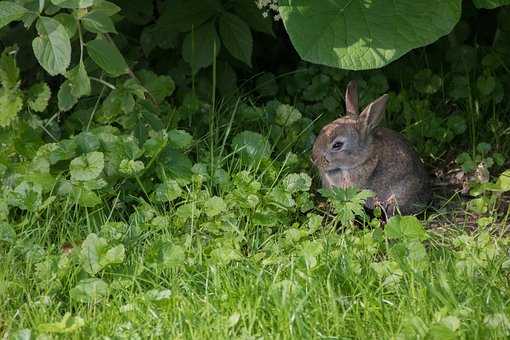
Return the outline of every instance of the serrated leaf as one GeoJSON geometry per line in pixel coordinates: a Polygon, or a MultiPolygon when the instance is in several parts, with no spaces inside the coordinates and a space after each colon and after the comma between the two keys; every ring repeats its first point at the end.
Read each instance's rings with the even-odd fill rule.
{"type": "Polygon", "coordinates": [[[37,112],[43,112],[46,108],[48,104],[51,94],[49,86],[45,82],[35,84],[30,87],[27,93],[27,103],[29,107],[33,110],[37,112]]]}
{"type": "Polygon", "coordinates": [[[96,303],[104,299],[108,294],[108,284],[100,279],[92,278],[79,281],[75,287],[70,290],[70,298],[78,302],[85,303],[96,303]]]}
{"type": "Polygon", "coordinates": [[[79,97],[90,95],[91,91],[91,83],[83,62],[80,62],[76,67],[70,70],[67,74],[67,78],[69,82],[70,90],[71,94],[76,98],[81,98],[79,97]]]}
{"type": "Polygon", "coordinates": [[[282,182],[284,187],[287,191],[291,193],[295,193],[301,191],[305,192],[309,191],[312,182],[311,178],[308,174],[304,173],[296,174],[290,174],[286,176],[282,182]]]}
{"type": "Polygon", "coordinates": [[[379,68],[400,57],[412,49],[429,44],[450,32],[459,20],[461,11],[461,0],[397,0],[391,1],[334,0],[326,1],[292,0],[281,0],[279,10],[293,45],[304,60],[320,64],[347,69],[355,70],[379,68]]]}
{"type": "Polygon", "coordinates": [[[92,180],[99,177],[104,168],[104,153],[95,151],[76,158],[72,160],[69,167],[71,175],[71,179],[77,181],[83,181],[92,180]]]}
{"type": "Polygon", "coordinates": [[[71,46],[68,34],[64,26],[57,20],[47,17],[40,17],[36,25],[39,36],[33,40],[32,45],[34,53],[39,63],[50,75],[54,76],[58,74],[64,74],[70,63],[71,57],[71,46]]]}
{"type": "Polygon", "coordinates": [[[87,51],[89,55],[95,63],[110,75],[114,77],[127,73],[129,69],[127,64],[124,58],[120,52],[114,44],[104,39],[98,38],[94,40],[90,41],[86,44],[87,47],[87,51]]]}
{"type": "Polygon", "coordinates": [[[93,10],[86,15],[81,18],[82,23],[84,28],[88,31],[94,33],[117,33],[114,24],[112,20],[105,12],[93,10]]]}
{"type": "Polygon", "coordinates": [[[137,74],[144,87],[145,87],[157,103],[161,103],[165,98],[169,96],[174,92],[175,88],[175,84],[172,78],[169,76],[164,75],[160,76],[157,75],[151,71],[145,70],[137,72],[137,74]]]}
{"type": "Polygon", "coordinates": [[[223,44],[232,56],[240,60],[251,67],[251,61],[253,46],[253,40],[250,28],[245,22],[235,15],[224,11],[219,20],[219,31],[223,44]]]}
{"type": "Polygon", "coordinates": [[[168,144],[173,147],[177,149],[182,150],[186,149],[191,146],[193,139],[193,137],[187,132],[183,130],[170,130],[167,135],[168,137],[168,144]]]}
{"type": "Polygon", "coordinates": [[[0,57],[0,83],[7,89],[13,89],[17,87],[19,83],[20,70],[17,66],[15,57],[17,52],[13,49],[6,48],[2,53],[0,57]]]}
{"type": "Polygon", "coordinates": [[[19,91],[8,91],[5,89],[0,89],[0,127],[6,127],[10,125],[13,120],[17,117],[17,115],[21,110],[23,106],[23,100],[19,91]]]}
{"type": "Polygon", "coordinates": [[[28,11],[27,9],[13,2],[5,1],[0,1],[0,28],[5,26],[14,21],[20,20],[28,11]]]}
{"type": "Polygon", "coordinates": [[[193,72],[197,72],[201,69],[211,65],[221,49],[221,44],[213,21],[209,21],[196,29],[185,36],[182,48],[182,55],[184,60],[191,65],[193,72]]]}

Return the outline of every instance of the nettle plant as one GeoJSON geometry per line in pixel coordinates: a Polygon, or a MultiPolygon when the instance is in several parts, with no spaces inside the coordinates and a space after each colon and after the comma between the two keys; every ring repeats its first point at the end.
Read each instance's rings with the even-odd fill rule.
{"type": "Polygon", "coordinates": [[[58,93],[58,106],[61,111],[66,111],[70,109],[77,103],[78,99],[91,94],[91,79],[101,82],[103,80],[89,77],[85,63],[85,52],[96,65],[112,78],[129,73],[129,68],[124,58],[109,35],[117,33],[112,16],[119,12],[120,8],[112,2],[89,0],[83,1],[79,0],[59,1],[52,1],[25,1],[19,2],[1,1],[0,6],[0,29],[12,22],[21,20],[26,29],[30,29],[35,26],[36,36],[32,41],[33,52],[40,66],[51,76],[63,75],[66,79],[60,86],[58,93]],[[76,39],[78,57],[72,64],[72,43],[76,39]]]}

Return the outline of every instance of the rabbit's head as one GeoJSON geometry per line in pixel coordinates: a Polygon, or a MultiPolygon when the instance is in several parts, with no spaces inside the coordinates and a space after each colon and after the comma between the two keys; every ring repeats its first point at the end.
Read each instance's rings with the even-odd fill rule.
{"type": "Polygon", "coordinates": [[[321,131],[314,144],[312,156],[313,163],[322,171],[330,171],[355,168],[362,164],[376,152],[377,148],[373,143],[372,135],[374,130],[383,118],[384,112],[388,97],[387,93],[369,104],[360,114],[358,108],[358,100],[357,87],[355,82],[351,81],[347,87],[345,98],[346,106],[346,115],[326,125],[321,131]]]}

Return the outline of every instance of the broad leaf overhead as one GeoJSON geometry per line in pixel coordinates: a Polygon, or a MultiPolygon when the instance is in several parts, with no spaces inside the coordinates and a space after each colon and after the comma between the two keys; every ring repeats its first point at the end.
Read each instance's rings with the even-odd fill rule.
{"type": "Polygon", "coordinates": [[[302,58],[310,62],[347,69],[357,70],[378,68],[400,57],[412,49],[429,44],[451,31],[459,19],[461,11],[461,0],[380,0],[376,1],[346,0],[312,1],[308,0],[282,0],[279,11],[294,46],[302,58]]]}

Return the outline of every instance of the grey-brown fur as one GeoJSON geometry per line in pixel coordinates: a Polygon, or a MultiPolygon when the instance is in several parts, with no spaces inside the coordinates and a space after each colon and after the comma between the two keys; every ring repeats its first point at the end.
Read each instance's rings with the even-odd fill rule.
{"type": "Polygon", "coordinates": [[[403,136],[394,131],[377,126],[382,119],[387,99],[387,95],[382,96],[368,106],[359,114],[357,98],[356,84],[352,81],[348,86],[346,93],[346,105],[348,115],[338,119],[325,126],[321,131],[314,144],[312,158],[320,174],[323,187],[348,187],[353,186],[364,189],[370,189],[377,195],[367,201],[366,206],[372,210],[378,204],[391,216],[398,210],[404,214],[415,213],[430,200],[429,179],[421,161],[403,136]]]}

